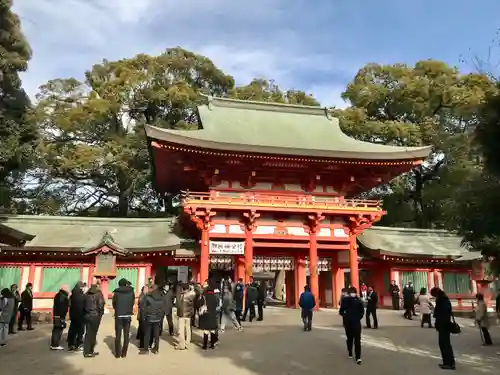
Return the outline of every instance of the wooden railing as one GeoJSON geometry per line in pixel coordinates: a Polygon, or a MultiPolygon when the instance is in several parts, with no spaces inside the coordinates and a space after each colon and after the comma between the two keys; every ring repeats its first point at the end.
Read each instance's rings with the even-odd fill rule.
{"type": "Polygon", "coordinates": [[[205,193],[189,192],[184,192],[182,200],[184,205],[196,204],[199,203],[213,205],[234,205],[257,206],[287,208],[309,208],[329,210],[342,209],[350,209],[372,211],[381,210],[381,202],[376,200],[346,199],[342,197],[331,197],[295,194],[268,194],[245,192],[246,193],[209,192],[205,193]]]}

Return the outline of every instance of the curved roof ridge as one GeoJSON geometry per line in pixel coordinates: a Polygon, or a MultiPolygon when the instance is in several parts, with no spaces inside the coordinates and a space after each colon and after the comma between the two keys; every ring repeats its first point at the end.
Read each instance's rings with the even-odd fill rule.
{"type": "Polygon", "coordinates": [[[227,107],[239,109],[254,110],[259,110],[276,112],[293,113],[299,114],[323,116],[330,120],[334,117],[329,115],[332,111],[329,107],[315,106],[309,106],[297,104],[281,103],[274,102],[254,101],[221,97],[213,96],[209,96],[202,94],[203,97],[207,98],[208,102],[208,109],[212,106],[221,107],[227,107]]]}
{"type": "Polygon", "coordinates": [[[444,229],[429,229],[415,228],[397,227],[375,226],[374,226],[366,230],[375,230],[379,229],[383,231],[403,232],[408,233],[426,233],[433,234],[431,233],[440,234],[446,234],[451,235],[458,236],[458,234],[444,229]]]}

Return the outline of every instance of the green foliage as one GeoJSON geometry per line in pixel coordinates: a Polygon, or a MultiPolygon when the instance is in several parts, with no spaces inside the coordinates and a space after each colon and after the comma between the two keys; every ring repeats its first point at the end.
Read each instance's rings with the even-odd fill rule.
{"type": "Polygon", "coordinates": [[[17,15],[11,11],[12,1],[8,0],[0,0],[0,210],[10,211],[14,210],[17,184],[23,173],[29,167],[33,154],[33,148],[37,138],[36,126],[26,121],[26,115],[30,108],[30,101],[21,86],[21,81],[19,77],[20,72],[26,71],[28,62],[31,57],[31,49],[21,30],[20,21],[17,15]]]}
{"type": "Polygon", "coordinates": [[[343,94],[343,98],[351,103],[351,107],[344,110],[335,110],[344,131],[355,138],[371,142],[403,146],[433,145],[433,153],[424,165],[392,182],[388,188],[375,190],[372,194],[385,198],[383,202],[389,213],[380,224],[387,225],[429,227],[445,227],[454,213],[455,199],[453,193],[460,185],[460,180],[469,168],[477,164],[477,150],[471,136],[471,130],[477,125],[478,111],[486,96],[497,90],[486,75],[476,74],[461,75],[457,70],[440,61],[427,60],[418,62],[412,67],[402,64],[389,65],[369,64],[360,70],[343,94]]]}

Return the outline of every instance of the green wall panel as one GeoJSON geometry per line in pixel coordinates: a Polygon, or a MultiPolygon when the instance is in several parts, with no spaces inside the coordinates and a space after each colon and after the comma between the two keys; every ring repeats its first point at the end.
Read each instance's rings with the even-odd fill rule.
{"type": "Polygon", "coordinates": [[[416,272],[402,272],[402,285],[403,289],[404,287],[408,282],[412,282],[416,293],[420,292],[420,288],[425,288],[429,291],[428,280],[428,272],[422,271],[418,271],[416,272]]]}
{"type": "Polygon", "coordinates": [[[124,278],[131,282],[134,289],[134,291],[137,287],[138,272],[138,268],[136,267],[118,267],[117,270],[117,276],[112,280],[109,283],[108,289],[111,294],[118,286],[118,283],[120,279],[124,278]]]}
{"type": "Polygon", "coordinates": [[[21,267],[0,266],[0,289],[6,288],[10,288],[11,284],[17,284],[21,290],[25,287],[20,285],[19,285],[21,277],[21,267]]]}
{"type": "Polygon", "coordinates": [[[471,286],[469,274],[465,273],[449,272],[442,272],[443,285],[443,289],[446,293],[453,294],[466,294],[471,293],[471,286]]]}
{"type": "Polygon", "coordinates": [[[42,282],[40,292],[58,292],[63,284],[69,287],[70,291],[79,280],[80,282],[81,272],[81,268],[79,267],[58,268],[52,267],[46,267],[43,269],[42,282]]]}

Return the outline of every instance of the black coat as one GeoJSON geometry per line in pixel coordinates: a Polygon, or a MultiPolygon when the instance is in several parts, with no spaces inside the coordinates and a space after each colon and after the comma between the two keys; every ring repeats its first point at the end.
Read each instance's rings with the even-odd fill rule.
{"type": "Polygon", "coordinates": [[[105,300],[103,295],[99,288],[92,286],[85,295],[84,308],[84,313],[85,317],[101,317],[104,313],[105,300]]]}
{"type": "Polygon", "coordinates": [[[233,295],[236,310],[240,311],[243,310],[243,304],[245,288],[243,284],[239,283],[238,282],[235,286],[234,291],[234,297],[233,295]]]}
{"type": "Polygon", "coordinates": [[[164,299],[164,295],[161,290],[156,289],[146,295],[144,299],[144,319],[149,322],[160,322],[165,315],[164,299]]]}
{"type": "Polygon", "coordinates": [[[218,325],[219,315],[217,312],[217,308],[219,304],[219,298],[214,291],[209,289],[204,292],[200,299],[202,301],[201,305],[205,304],[207,308],[206,312],[203,315],[199,316],[199,329],[209,331],[218,330],[218,325]]]}
{"type": "Polygon", "coordinates": [[[434,310],[435,326],[436,330],[445,332],[450,330],[452,317],[453,313],[452,310],[452,306],[448,296],[446,295],[444,291],[439,291],[436,297],[436,301],[434,310]]]}
{"type": "Polygon", "coordinates": [[[133,309],[135,301],[135,295],[133,287],[129,286],[120,286],[114,290],[113,294],[112,303],[113,308],[115,317],[126,316],[124,317],[133,316],[133,309]]]}
{"type": "Polygon", "coordinates": [[[403,299],[404,309],[408,310],[413,308],[415,304],[415,293],[413,287],[405,287],[403,290],[403,299]]]}
{"type": "Polygon", "coordinates": [[[253,283],[255,284],[251,284],[247,287],[246,294],[246,303],[249,304],[255,304],[257,301],[259,297],[259,290],[257,284],[253,283]]]}
{"type": "Polygon", "coordinates": [[[377,309],[378,305],[378,296],[376,292],[374,290],[372,293],[368,292],[367,301],[367,308],[365,308],[369,311],[374,311],[377,309]]]}
{"type": "Polygon", "coordinates": [[[165,293],[164,294],[164,307],[165,315],[171,315],[174,303],[175,297],[174,288],[172,287],[165,293]]]}
{"type": "Polygon", "coordinates": [[[71,320],[80,320],[84,318],[85,299],[85,295],[80,287],[75,287],[72,291],[70,298],[70,303],[69,314],[71,320]]]}
{"type": "Polygon", "coordinates": [[[70,302],[68,292],[64,291],[65,290],[61,290],[55,295],[53,303],[53,318],[60,318],[61,320],[65,320],[68,313],[69,307],[70,302]]]}
{"type": "Polygon", "coordinates": [[[352,327],[361,326],[361,322],[360,322],[364,315],[364,309],[363,302],[356,296],[346,296],[342,298],[339,314],[343,317],[343,322],[344,326],[352,327]]]}
{"type": "Polygon", "coordinates": [[[257,300],[259,304],[263,304],[265,301],[267,292],[265,283],[260,283],[262,284],[258,285],[258,300],[257,300]]]}
{"type": "Polygon", "coordinates": [[[21,294],[21,302],[20,309],[23,309],[28,311],[32,311],[33,307],[33,296],[32,292],[28,291],[29,290],[24,290],[21,294]]]}

